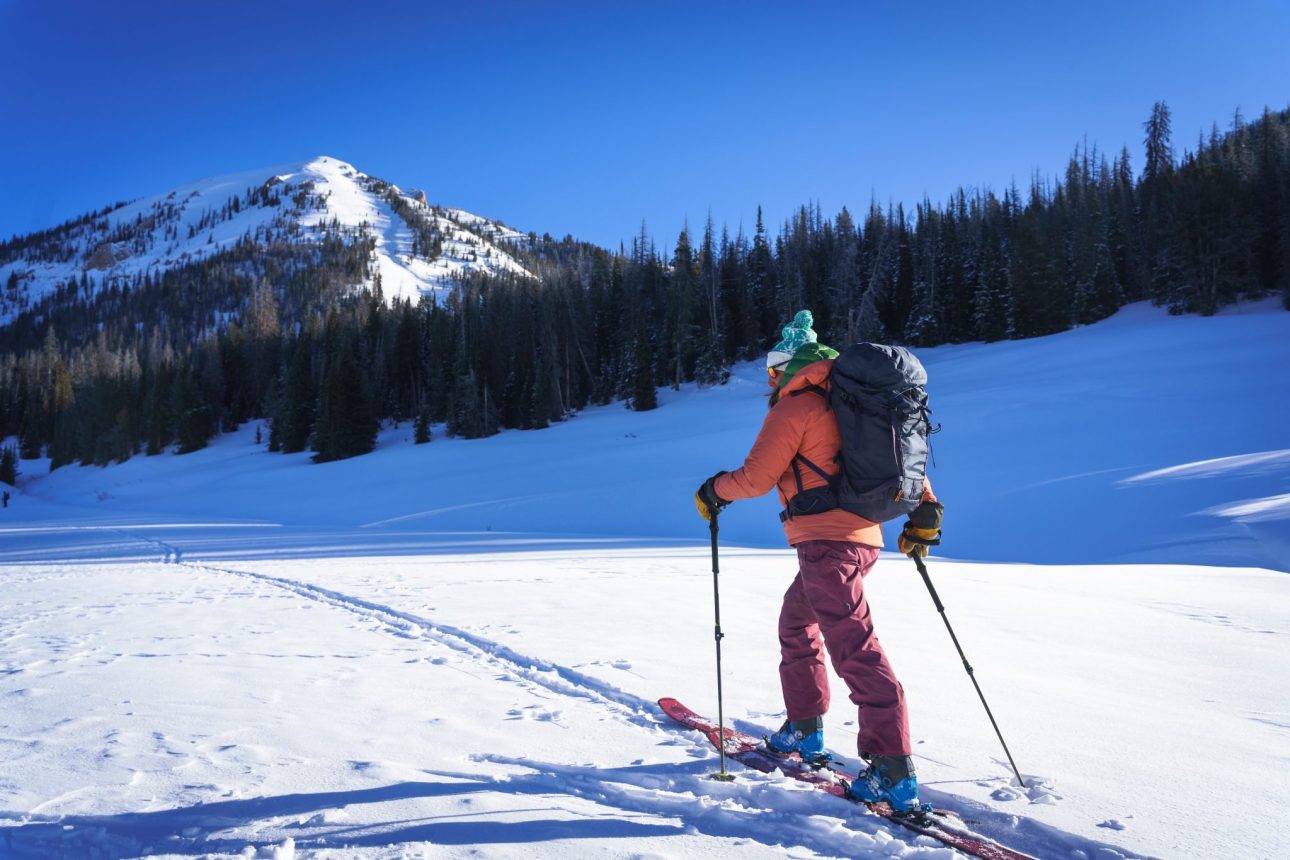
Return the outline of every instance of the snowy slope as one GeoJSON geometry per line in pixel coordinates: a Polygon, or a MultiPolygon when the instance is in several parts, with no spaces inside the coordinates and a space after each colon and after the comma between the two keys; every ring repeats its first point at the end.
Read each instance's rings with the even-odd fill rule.
{"type": "MultiPolygon", "coordinates": [[[[606,406],[548,430],[411,446],[409,427],[387,430],[375,454],[326,466],[262,451],[250,425],[201,452],[43,474],[30,462],[0,530],[0,856],[102,856],[509,857],[949,857],[949,852],[798,784],[745,771],[729,786],[705,779],[716,763],[706,740],[673,728],[651,704],[665,694],[715,715],[710,555],[688,495],[703,476],[738,463],[765,411],[759,368],[746,366],[722,389],[662,391],[663,408],[641,415],[606,406]]],[[[1029,785],[1017,787],[929,598],[908,561],[886,554],[867,585],[876,621],[910,699],[918,766],[930,800],[962,811],[983,832],[1040,857],[1284,857],[1288,785],[1290,586],[1284,564],[1285,425],[1290,398],[1279,373],[1290,355],[1290,315],[1259,305],[1211,319],[1175,318],[1138,306],[1100,325],[1031,342],[925,350],[942,434],[936,438],[937,487],[948,503],[945,553],[930,565],[943,601],[1029,785]],[[1229,421],[1211,404],[1230,400],[1259,420],[1229,421]],[[1004,420],[1022,427],[1004,445],[996,428],[1004,420]]],[[[727,717],[750,731],[780,722],[774,618],[795,562],[779,536],[772,500],[736,504],[722,519],[722,609],[727,717]]],[[[854,714],[838,682],[825,734],[842,756],[853,756],[854,714]]]]}
{"type": "Polygon", "coordinates": [[[7,285],[12,274],[18,277],[16,295],[0,289],[0,322],[73,278],[89,277],[94,288],[143,273],[163,271],[202,259],[247,237],[263,241],[269,235],[286,237],[290,241],[316,241],[325,226],[336,226],[353,234],[362,226],[375,239],[373,266],[387,297],[415,298],[422,293],[444,288],[463,273],[476,271],[525,273],[523,267],[507,252],[507,245],[523,236],[505,226],[462,210],[433,207],[424,202],[424,195],[388,186],[337,159],[324,156],[301,163],[271,167],[201,180],[133,202],[47,238],[38,249],[30,249],[13,259],[0,259],[0,285],[7,285]],[[441,237],[440,252],[414,247],[414,232],[422,226],[441,237]],[[395,210],[385,193],[401,198],[419,224],[411,224],[395,210]],[[264,197],[248,202],[258,192],[264,197]]]}
{"type": "MultiPolygon", "coordinates": [[[[963,559],[1050,563],[1148,562],[1221,564],[1290,570],[1290,512],[1277,502],[1290,485],[1290,390],[1280,369],[1290,366],[1290,316],[1271,303],[1242,306],[1215,318],[1173,317],[1148,305],[1133,305],[1103,323],[1045,338],[988,345],[951,346],[918,351],[928,368],[934,418],[944,429],[933,437],[933,482],[947,506],[944,553],[963,559]]],[[[619,405],[591,410],[541,432],[510,431],[483,442],[439,438],[426,447],[411,446],[411,425],[385,432],[376,454],[320,467],[303,456],[266,456],[248,444],[255,428],[217,440],[210,450],[185,457],[140,457],[106,469],[74,467],[36,478],[45,469],[30,463],[22,489],[48,501],[90,507],[95,517],[155,514],[160,486],[170,515],[200,518],[222,515],[302,527],[359,530],[499,531],[676,541],[695,538],[691,509],[680,503],[703,477],[737,465],[755,437],[765,411],[765,372],[754,363],[737,368],[729,385],[709,390],[659,391],[663,409],[627,416],[619,405]],[[298,506],[301,494],[320,504],[298,506]]],[[[732,507],[722,524],[727,540],[745,546],[782,547],[777,500],[770,496],[732,507]]]]}

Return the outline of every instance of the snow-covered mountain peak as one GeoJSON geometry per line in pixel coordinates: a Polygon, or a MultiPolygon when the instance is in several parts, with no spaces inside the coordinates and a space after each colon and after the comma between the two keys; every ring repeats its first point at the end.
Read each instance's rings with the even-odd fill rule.
{"type": "Polygon", "coordinates": [[[462,276],[472,272],[529,274],[510,252],[522,234],[492,220],[462,210],[433,206],[424,191],[405,191],[332,156],[322,155],[302,161],[201,179],[129,203],[82,216],[57,227],[0,244],[0,324],[48,295],[72,283],[80,295],[115,284],[126,287],[145,275],[155,275],[205,260],[242,242],[318,243],[337,236],[347,242],[370,240],[372,247],[365,277],[357,278],[353,288],[380,286],[386,298],[410,298],[450,288],[462,276]]]}

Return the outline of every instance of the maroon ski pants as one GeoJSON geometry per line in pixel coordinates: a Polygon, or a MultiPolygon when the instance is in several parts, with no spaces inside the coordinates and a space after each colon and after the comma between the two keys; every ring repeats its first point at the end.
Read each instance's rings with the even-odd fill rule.
{"type": "Polygon", "coordinates": [[[858,751],[867,755],[898,756],[911,754],[909,727],[904,692],[874,632],[869,606],[863,592],[863,580],[878,558],[877,548],[845,541],[817,540],[798,543],[799,573],[785,594],[779,622],[781,653],[780,678],[789,720],[803,720],[826,714],[830,703],[829,679],[823,656],[826,649],[834,668],[849,688],[851,701],[858,707],[858,751]]]}

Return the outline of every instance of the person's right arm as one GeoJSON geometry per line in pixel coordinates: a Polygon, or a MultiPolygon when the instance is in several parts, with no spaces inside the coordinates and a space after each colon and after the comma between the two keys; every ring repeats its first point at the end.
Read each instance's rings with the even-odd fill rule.
{"type": "Polygon", "coordinates": [[[800,449],[805,430],[805,412],[797,398],[782,400],[769,410],[756,440],[741,467],[716,478],[713,487],[719,496],[728,501],[762,496],[775,487],[779,479],[789,468],[792,460],[800,449]]]}

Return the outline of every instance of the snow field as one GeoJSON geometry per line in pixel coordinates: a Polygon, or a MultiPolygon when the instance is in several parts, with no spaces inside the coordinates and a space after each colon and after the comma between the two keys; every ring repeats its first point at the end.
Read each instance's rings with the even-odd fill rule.
{"type": "MultiPolygon", "coordinates": [[[[123,857],[135,852],[235,854],[294,841],[296,853],[406,845],[483,846],[487,854],[517,839],[532,856],[748,854],[755,856],[948,856],[812,789],[744,771],[730,787],[705,779],[716,763],[706,739],[675,728],[651,706],[655,695],[671,694],[715,714],[709,559],[703,550],[617,550],[337,560],[25,565],[7,574],[14,611],[0,627],[8,775],[0,801],[10,850],[40,853],[53,839],[123,857]]],[[[1208,785],[1193,778],[1203,751],[1221,736],[1235,794],[1289,802],[1270,768],[1287,752],[1282,691],[1263,668],[1283,659],[1290,611],[1282,574],[1193,568],[1053,568],[933,563],[936,586],[1031,788],[1018,789],[920,580],[904,559],[885,555],[868,583],[875,619],[910,696],[918,764],[930,801],[961,810],[980,830],[1039,856],[1239,856],[1231,834],[1257,852],[1263,811],[1233,806],[1215,817],[1208,785]],[[1202,667],[1194,657],[1200,631],[1217,626],[1202,667]],[[1194,655],[1190,672],[1178,672],[1178,655],[1194,655]],[[1172,585],[1171,601],[1158,600],[1161,582],[1172,585]],[[1227,599],[1211,599],[1221,579],[1227,599]]],[[[789,551],[727,550],[722,561],[726,714],[746,730],[769,729],[781,719],[773,616],[793,563],[789,551]]],[[[837,682],[826,734],[848,761],[855,716],[837,682]]]]}
{"type": "MultiPolygon", "coordinates": [[[[737,464],[760,427],[764,371],[753,362],[718,389],[661,390],[662,409],[638,415],[611,404],[545,431],[412,446],[410,427],[386,428],[373,455],[323,466],[263,451],[250,425],[189,456],[138,457],[104,469],[68,467],[49,475],[31,460],[0,520],[0,857],[709,857],[952,857],[950,852],[799,783],[742,771],[731,785],[708,781],[717,759],[706,739],[671,725],[652,704],[665,694],[716,717],[709,537],[689,498],[700,479],[737,464]]],[[[866,584],[878,630],[908,694],[919,775],[928,800],[960,811],[978,831],[1040,857],[1280,857],[1289,799],[1290,717],[1284,668],[1290,657],[1289,521],[1278,501],[1290,484],[1283,428],[1290,404],[1280,373],[1290,355],[1290,316],[1261,304],[1203,320],[1136,306],[1101,324],[1034,341],[923,350],[942,434],[935,438],[937,491],[947,505],[944,553],[929,563],[932,578],[1028,785],[1018,786],[913,564],[886,553],[866,584]]],[[[774,728],[782,718],[774,621],[796,564],[778,529],[774,499],[737,503],[720,520],[726,717],[752,733],[774,728]]],[[[836,753],[852,757],[856,716],[837,680],[825,734],[836,753]]]]}

